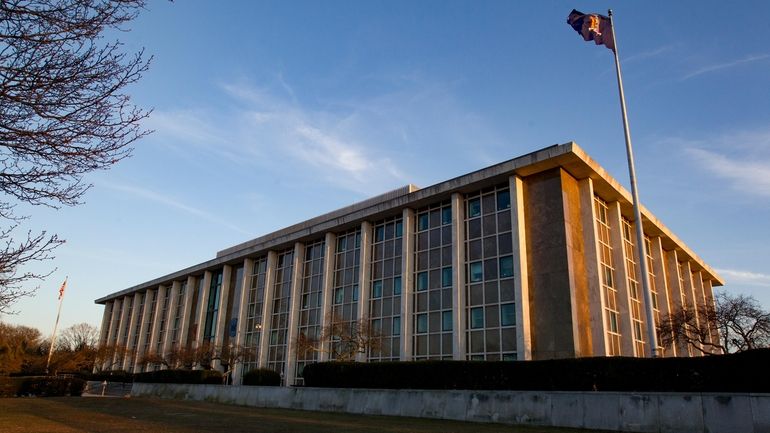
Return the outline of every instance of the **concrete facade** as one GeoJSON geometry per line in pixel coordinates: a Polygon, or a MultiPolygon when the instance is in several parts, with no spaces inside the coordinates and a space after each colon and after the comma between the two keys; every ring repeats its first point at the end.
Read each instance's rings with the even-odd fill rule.
{"type": "MultiPolygon", "coordinates": [[[[640,280],[634,235],[627,235],[635,224],[629,193],[573,142],[550,147],[422,189],[410,185],[220,251],[216,258],[95,300],[105,306],[100,344],[124,346],[124,357],[104,369],[119,365],[133,372],[165,367],[140,362],[145,353],[167,358],[170,353],[203,345],[244,347],[244,362],[235,366],[234,383],[239,383],[242,373],[256,367],[271,367],[283,373],[285,385],[300,383],[302,363],[330,359],[324,349],[309,359],[298,359],[295,341],[302,334],[325,328],[333,312],[351,323],[365,319],[380,330],[388,345],[373,353],[360,353],[356,360],[471,359],[504,360],[616,355],[645,356],[645,326],[644,305],[634,283],[640,280]]],[[[643,207],[643,228],[659,317],[682,305],[690,307],[713,302],[712,287],[724,284],[719,276],[656,218],[643,207]]],[[[689,356],[688,348],[678,347],[666,349],[665,356],[689,356]]],[[[222,370],[233,368],[217,362],[214,366],[222,370]]]]}
{"type": "Polygon", "coordinates": [[[134,383],[131,392],[132,397],[172,398],[269,408],[279,408],[373,415],[401,416],[534,426],[566,427],[608,431],[674,433],[678,432],[729,433],[765,433],[770,431],[770,394],[721,394],[585,392],[431,390],[401,390],[269,387],[175,384],[134,383]]]}

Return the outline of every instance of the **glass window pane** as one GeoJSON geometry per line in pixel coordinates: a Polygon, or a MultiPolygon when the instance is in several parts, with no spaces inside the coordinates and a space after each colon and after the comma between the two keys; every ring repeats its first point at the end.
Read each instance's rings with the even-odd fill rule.
{"type": "Polygon", "coordinates": [[[372,298],[378,298],[382,296],[382,280],[378,280],[373,282],[372,289],[372,298]]]}
{"type": "Polygon", "coordinates": [[[468,201],[468,217],[472,217],[479,216],[481,213],[481,204],[479,199],[475,198],[468,201]]]}
{"type": "Polygon", "coordinates": [[[442,209],[442,224],[444,225],[451,224],[452,220],[452,218],[451,207],[446,207],[442,209]]]}
{"type": "Polygon", "coordinates": [[[452,268],[450,267],[446,267],[442,269],[442,287],[451,287],[452,285],[452,268]]]}
{"type": "Polygon", "coordinates": [[[513,275],[513,256],[500,257],[500,278],[510,277],[514,276],[513,275]]]}
{"type": "Polygon", "coordinates": [[[396,222],[395,231],[395,237],[401,237],[403,232],[403,225],[401,221],[397,221],[399,222],[396,222]]]}
{"type": "Polygon", "coordinates": [[[484,324],[484,314],[483,307],[477,307],[471,309],[471,328],[474,329],[483,328],[484,324]]]}
{"type": "Polygon", "coordinates": [[[398,277],[394,277],[393,282],[393,291],[394,295],[400,295],[401,293],[401,278],[400,276],[398,277]]]}
{"type": "Polygon", "coordinates": [[[416,333],[426,333],[428,328],[428,315],[426,314],[418,314],[417,316],[416,327],[416,333]]]}
{"type": "Polygon", "coordinates": [[[452,331],[453,327],[452,312],[450,311],[445,311],[443,312],[442,313],[442,331],[452,331]]]}
{"type": "Polygon", "coordinates": [[[429,214],[425,213],[418,216],[418,230],[425,230],[429,228],[429,214]]]}
{"type": "Polygon", "coordinates": [[[400,317],[394,317],[393,320],[393,325],[392,331],[393,335],[400,335],[400,323],[401,325],[400,317]]]}
{"type": "Polygon", "coordinates": [[[504,190],[506,191],[499,191],[497,194],[497,208],[498,210],[502,210],[510,208],[510,194],[508,190],[504,190]]]}
{"type": "Polygon", "coordinates": [[[482,281],[483,277],[483,268],[481,262],[474,262],[470,263],[470,267],[469,276],[471,282],[477,282],[482,281]]]}
{"type": "Polygon", "coordinates": [[[417,276],[417,285],[416,290],[418,291],[422,291],[427,289],[428,287],[428,273],[426,272],[420,272],[417,276]]]}

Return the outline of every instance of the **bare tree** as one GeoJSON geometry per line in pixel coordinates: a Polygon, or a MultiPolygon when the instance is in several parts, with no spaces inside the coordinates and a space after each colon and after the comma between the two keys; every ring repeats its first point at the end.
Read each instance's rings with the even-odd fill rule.
{"type": "Polygon", "coordinates": [[[40,331],[34,328],[18,325],[12,325],[0,322],[0,374],[5,374],[19,372],[25,369],[26,366],[34,363],[36,358],[42,358],[41,346],[42,342],[40,331]]]}
{"type": "Polygon", "coordinates": [[[89,349],[95,348],[99,339],[99,330],[94,326],[87,323],[79,323],[66,328],[60,335],[58,341],[58,348],[69,350],[74,352],[89,349]]]}
{"type": "Polygon", "coordinates": [[[357,355],[379,350],[382,345],[382,337],[379,331],[373,327],[368,317],[364,317],[356,321],[343,320],[337,315],[328,315],[326,324],[317,338],[301,332],[293,343],[297,352],[298,359],[310,359],[313,352],[325,352],[329,354],[330,359],[342,361],[354,361],[357,355]]]}
{"type": "Polygon", "coordinates": [[[704,354],[726,353],[741,351],[770,346],[770,313],[763,310],[757,300],[750,296],[740,295],[734,296],[722,291],[715,296],[715,306],[703,305],[696,308],[680,308],[661,318],[657,330],[660,344],[666,348],[678,343],[688,346],[704,354]]]}
{"type": "Polygon", "coordinates": [[[105,345],[97,347],[95,354],[95,369],[99,371],[110,371],[119,369],[122,365],[125,356],[133,356],[133,352],[129,349],[122,345],[105,345]]]}
{"type": "Polygon", "coordinates": [[[50,259],[52,250],[63,242],[55,235],[27,233],[21,241],[14,233],[24,216],[15,215],[14,210],[16,202],[54,207],[77,205],[90,186],[82,177],[89,172],[107,169],[131,154],[131,143],[149,133],[139,125],[149,113],[132,105],[124,89],[139,79],[150,63],[143,53],[125,54],[119,41],[105,42],[102,35],[106,29],[118,29],[136,17],[145,4],[144,0],[0,0],[0,190],[5,198],[0,201],[0,218],[6,222],[0,233],[0,313],[11,313],[10,307],[18,298],[32,294],[35,289],[26,288],[26,281],[45,278],[48,274],[21,271],[22,266],[31,262],[50,259]]]}

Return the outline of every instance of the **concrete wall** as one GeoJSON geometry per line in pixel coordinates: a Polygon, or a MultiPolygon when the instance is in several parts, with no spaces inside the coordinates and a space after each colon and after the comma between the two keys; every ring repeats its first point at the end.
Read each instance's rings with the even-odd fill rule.
{"type": "Polygon", "coordinates": [[[613,393],[609,392],[553,392],[399,390],[263,387],[208,385],[187,385],[134,383],[131,393],[133,397],[152,397],[196,400],[248,406],[365,414],[447,419],[464,421],[563,427],[643,432],[770,433],[770,394],[613,393]]]}

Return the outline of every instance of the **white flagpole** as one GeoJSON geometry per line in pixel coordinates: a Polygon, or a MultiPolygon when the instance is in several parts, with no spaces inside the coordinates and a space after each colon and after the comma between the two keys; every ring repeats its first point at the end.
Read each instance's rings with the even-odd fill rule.
{"type": "MultiPolygon", "coordinates": [[[[49,373],[49,369],[53,350],[54,350],[56,339],[56,334],[59,322],[62,304],[63,302],[64,292],[61,292],[59,299],[59,303],[58,308],[57,315],[53,331],[51,340],[51,344],[49,348],[49,353],[47,359],[46,369],[45,371],[47,376],[49,373]]],[[[61,286],[66,288],[66,284],[68,277],[65,277],[65,281],[61,286]]]]}
{"type": "Polygon", "coordinates": [[[632,196],[634,212],[638,255],[638,262],[640,267],[643,295],[644,295],[647,327],[650,356],[654,358],[658,356],[657,351],[657,337],[655,329],[654,317],[647,262],[647,255],[641,214],[636,179],[632,146],[626,108],[617,43],[615,33],[613,16],[611,8],[608,12],[612,33],[617,80],[619,92],[625,138],[632,196]]]}

